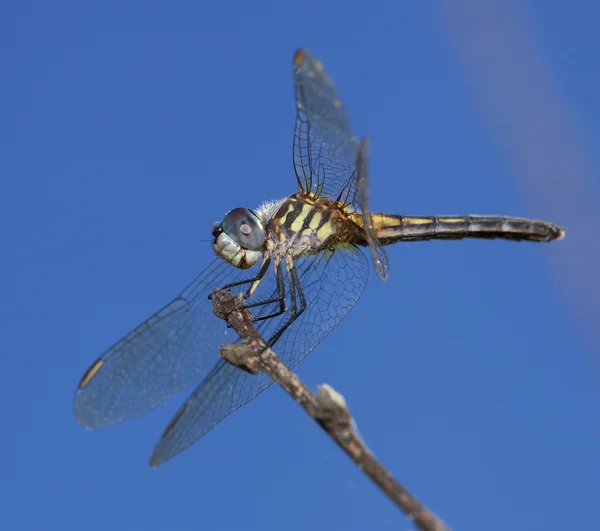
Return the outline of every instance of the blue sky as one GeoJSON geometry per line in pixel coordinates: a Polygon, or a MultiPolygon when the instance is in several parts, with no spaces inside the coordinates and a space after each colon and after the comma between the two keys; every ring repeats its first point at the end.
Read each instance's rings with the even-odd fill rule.
{"type": "MultiPolygon", "coordinates": [[[[493,20],[502,3],[489,0],[471,15],[468,2],[395,2],[273,2],[224,2],[5,2],[0,9],[0,144],[3,328],[0,344],[1,452],[5,457],[0,483],[2,529],[131,530],[411,529],[409,523],[280,389],[274,387],[221,424],[202,441],[165,466],[152,471],[146,463],[155,442],[187,392],[142,419],[90,433],[77,424],[72,411],[72,394],[84,370],[103,350],[178,293],[211,260],[210,229],[229,209],[295,193],[291,154],[294,108],[290,63],[295,47],[307,47],[323,60],[349,110],[357,136],[370,136],[373,210],[412,214],[503,214],[548,219],[569,227],[567,240],[550,245],[476,241],[422,243],[390,247],[391,278],[383,285],[372,272],[366,292],[347,318],[296,371],[312,387],[327,381],[345,396],[367,444],[399,480],[455,529],[585,529],[597,518],[600,379],[598,369],[596,256],[593,216],[598,206],[597,179],[600,115],[596,36],[597,3],[583,0],[565,10],[562,1],[535,2],[527,14],[526,38],[542,59],[548,97],[523,101],[517,88],[532,89],[531,68],[515,69],[507,90],[499,90],[492,73],[519,64],[525,53],[504,62],[473,43],[492,34],[475,16],[493,20]]],[[[516,33],[506,21],[494,29],[507,44],[516,33]]]]}

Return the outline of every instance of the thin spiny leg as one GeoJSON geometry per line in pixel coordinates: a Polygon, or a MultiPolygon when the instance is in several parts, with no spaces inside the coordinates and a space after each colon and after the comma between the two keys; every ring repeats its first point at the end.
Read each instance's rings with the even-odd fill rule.
{"type": "Polygon", "coordinates": [[[306,310],[307,304],[298,273],[294,262],[289,257],[288,273],[290,284],[290,292],[294,291],[294,306],[296,306],[296,296],[300,302],[300,308],[290,313],[290,317],[268,341],[268,344],[271,348],[275,343],[295,320],[299,318],[302,313],[306,310]]]}
{"type": "MultiPolygon", "coordinates": [[[[271,257],[267,257],[263,262],[256,276],[251,278],[231,283],[225,285],[220,288],[216,289],[217,292],[223,290],[242,285],[248,284],[252,284],[252,285],[243,296],[247,299],[256,288],[258,284],[263,278],[268,270],[271,261],[271,257]],[[257,285],[253,285],[256,283],[257,285]]],[[[213,293],[210,293],[208,298],[212,300],[213,293]]]]}
{"type": "Polygon", "coordinates": [[[254,317],[252,318],[253,322],[256,322],[272,318],[283,314],[287,310],[286,301],[286,293],[281,264],[276,264],[276,272],[275,270],[278,297],[270,299],[265,301],[261,301],[244,306],[248,308],[263,306],[268,304],[279,303],[279,310],[266,315],[254,317]]]}

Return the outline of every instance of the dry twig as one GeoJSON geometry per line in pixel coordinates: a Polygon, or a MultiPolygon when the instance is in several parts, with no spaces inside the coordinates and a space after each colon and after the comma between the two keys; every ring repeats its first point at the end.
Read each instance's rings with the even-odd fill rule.
{"type": "Polygon", "coordinates": [[[222,345],[220,354],[227,361],[233,365],[252,374],[263,372],[272,377],[327,433],[352,460],[405,514],[421,531],[447,531],[447,527],[400,484],[393,477],[371,453],[354,429],[352,418],[342,396],[326,385],[319,387],[317,396],[313,395],[303,382],[293,373],[286,366],[266,344],[253,325],[248,311],[243,308],[243,299],[227,290],[215,290],[212,297],[214,314],[227,321],[242,339],[245,344],[222,345]]]}

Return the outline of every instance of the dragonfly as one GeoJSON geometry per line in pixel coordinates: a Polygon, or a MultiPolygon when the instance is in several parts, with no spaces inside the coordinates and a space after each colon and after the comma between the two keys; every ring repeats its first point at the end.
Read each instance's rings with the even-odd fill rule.
{"type": "Polygon", "coordinates": [[[161,465],[195,443],[227,416],[255,398],[274,382],[265,374],[252,375],[229,364],[218,355],[219,345],[227,341],[227,324],[214,315],[210,298],[214,289],[229,289],[241,296],[259,332],[290,369],[300,362],[337,326],[359,299],[366,285],[371,262],[380,280],[387,280],[391,271],[385,247],[399,242],[472,238],[543,242],[563,239],[566,229],[549,222],[504,216],[419,216],[372,213],[369,206],[368,170],[369,158],[368,139],[359,140],[353,134],[349,117],[323,64],[307,50],[296,50],[292,63],[296,109],[293,143],[293,167],[299,191],[281,200],[265,202],[255,209],[236,208],[227,213],[222,221],[213,225],[211,243],[217,256],[177,297],[105,351],[85,372],[75,391],[74,408],[77,420],[88,429],[114,425],[149,412],[183,390],[197,385],[163,432],[149,461],[152,468],[161,465]]]}

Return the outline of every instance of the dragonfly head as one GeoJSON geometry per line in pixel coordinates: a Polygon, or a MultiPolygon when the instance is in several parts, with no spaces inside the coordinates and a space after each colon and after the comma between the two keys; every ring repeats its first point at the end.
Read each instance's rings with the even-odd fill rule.
{"type": "Polygon", "coordinates": [[[250,268],[258,262],[263,256],[262,248],[265,240],[265,229],[260,217],[250,210],[243,208],[236,208],[228,213],[220,224],[215,226],[212,233],[214,239],[213,246],[216,253],[222,258],[236,267],[242,269],[250,268]]]}

